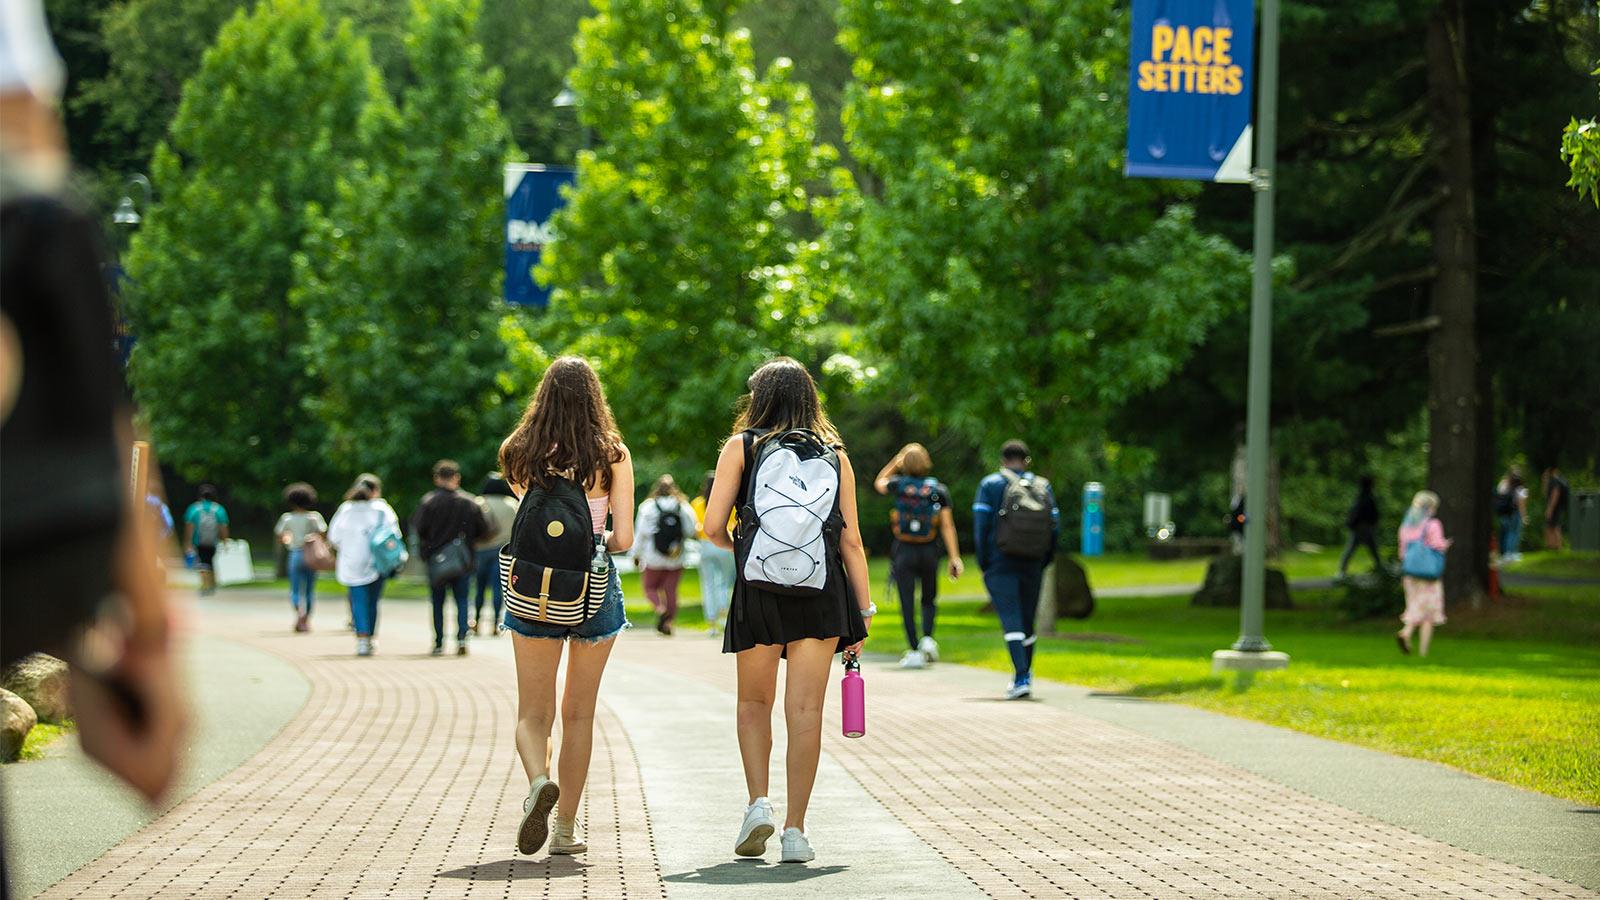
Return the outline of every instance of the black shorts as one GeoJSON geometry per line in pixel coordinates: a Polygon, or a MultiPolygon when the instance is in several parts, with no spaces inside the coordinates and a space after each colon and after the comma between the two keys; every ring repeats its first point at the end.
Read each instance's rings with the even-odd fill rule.
{"type": "Polygon", "coordinates": [[[198,562],[197,568],[204,569],[210,569],[217,549],[216,545],[195,545],[195,550],[198,562]]]}

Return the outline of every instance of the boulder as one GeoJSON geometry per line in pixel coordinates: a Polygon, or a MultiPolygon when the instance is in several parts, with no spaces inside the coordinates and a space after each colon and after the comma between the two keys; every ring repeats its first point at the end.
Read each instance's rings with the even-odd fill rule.
{"type": "Polygon", "coordinates": [[[1054,583],[1055,611],[1057,618],[1088,619],[1094,611],[1094,600],[1084,568],[1073,558],[1059,555],[1054,565],[1055,574],[1054,583]]]}
{"type": "Polygon", "coordinates": [[[24,658],[5,670],[0,686],[20,697],[35,711],[39,722],[61,723],[70,716],[68,692],[68,668],[66,663],[51,656],[36,653],[24,658]]]}
{"type": "Polygon", "coordinates": [[[28,734],[37,722],[35,712],[24,699],[9,691],[0,688],[0,762],[9,762],[16,759],[28,734]]]}
{"type": "MultiPolygon", "coordinates": [[[[1191,606],[1239,607],[1242,590],[1242,558],[1229,553],[1214,557],[1209,564],[1203,585],[1193,596],[1191,606]]],[[[1264,590],[1264,606],[1270,609],[1293,609],[1287,581],[1282,572],[1269,567],[1266,571],[1264,590]]]]}

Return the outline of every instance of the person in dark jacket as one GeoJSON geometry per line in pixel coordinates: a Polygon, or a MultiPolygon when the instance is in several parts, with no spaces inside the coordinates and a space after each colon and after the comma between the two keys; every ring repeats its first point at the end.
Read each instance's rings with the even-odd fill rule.
{"type": "Polygon", "coordinates": [[[457,655],[466,655],[469,630],[468,598],[474,570],[472,544],[491,529],[482,509],[473,496],[460,490],[461,474],[459,464],[447,459],[438,461],[433,468],[434,490],[425,496],[414,513],[411,524],[423,559],[428,562],[434,632],[433,655],[443,655],[443,605],[447,588],[453,594],[457,613],[457,655]],[[459,539],[461,543],[460,571],[440,578],[435,557],[459,539]]]}
{"type": "Polygon", "coordinates": [[[1348,511],[1346,524],[1349,534],[1346,545],[1339,560],[1337,578],[1342,579],[1347,578],[1347,567],[1358,546],[1365,546],[1371,554],[1374,572],[1382,569],[1375,536],[1378,519],[1378,509],[1374,493],[1374,482],[1371,476],[1362,476],[1357,497],[1348,511]]]}

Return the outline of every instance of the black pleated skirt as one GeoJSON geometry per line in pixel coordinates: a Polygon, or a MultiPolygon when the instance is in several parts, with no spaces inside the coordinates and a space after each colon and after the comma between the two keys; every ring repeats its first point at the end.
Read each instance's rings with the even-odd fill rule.
{"type": "Polygon", "coordinates": [[[858,606],[852,595],[842,566],[835,562],[826,590],[817,596],[801,597],[777,594],[748,585],[741,575],[736,576],[724,637],[723,653],[736,653],[760,645],[782,645],[800,639],[837,639],[836,653],[866,638],[867,631],[858,606]]]}

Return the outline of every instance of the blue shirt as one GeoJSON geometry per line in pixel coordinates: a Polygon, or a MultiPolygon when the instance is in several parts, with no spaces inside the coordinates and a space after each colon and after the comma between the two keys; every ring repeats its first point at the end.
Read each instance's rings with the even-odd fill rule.
{"type": "MultiPolygon", "coordinates": [[[[1007,482],[1005,475],[998,471],[987,476],[980,482],[973,505],[974,533],[978,563],[981,570],[986,570],[991,563],[1001,558],[996,546],[996,511],[1001,507],[1007,482]]],[[[1054,554],[1054,549],[1059,537],[1059,510],[1052,489],[1047,487],[1053,524],[1051,550],[1040,566],[1049,564],[1054,554]]],[[[1012,469],[1017,474],[1026,476],[1033,474],[1022,470],[1012,469]]]]}

